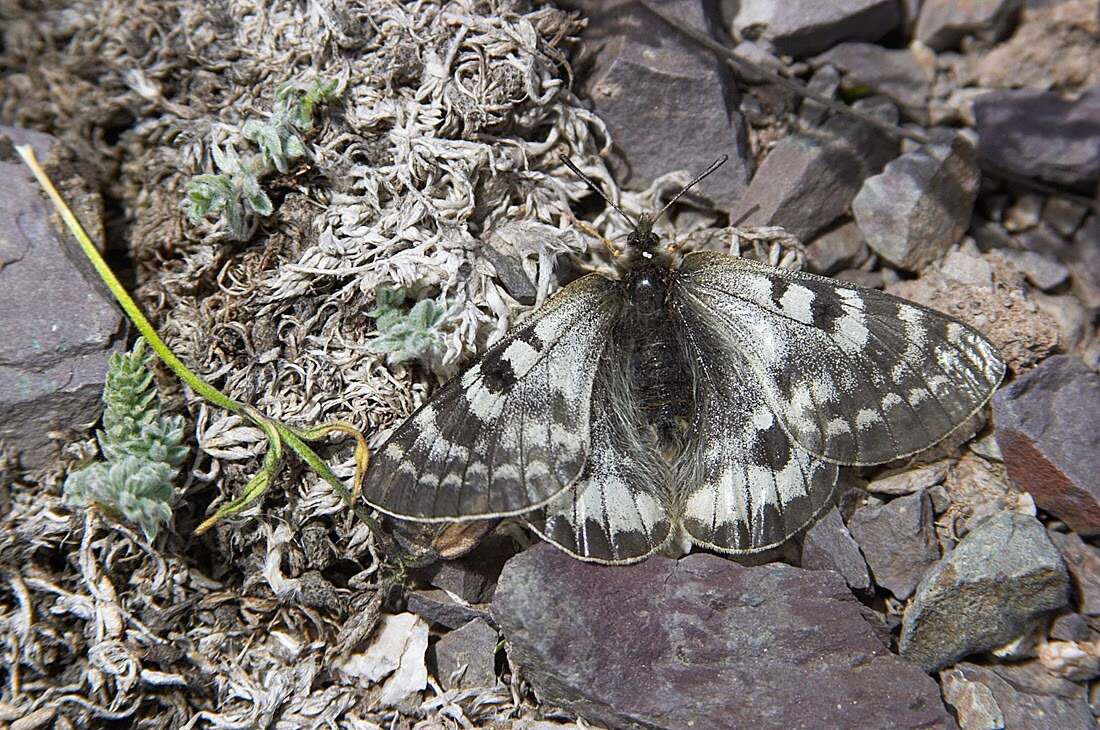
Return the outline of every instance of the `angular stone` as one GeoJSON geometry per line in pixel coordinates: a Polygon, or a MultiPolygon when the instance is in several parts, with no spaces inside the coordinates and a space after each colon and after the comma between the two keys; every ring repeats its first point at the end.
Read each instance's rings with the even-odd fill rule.
{"type": "Polygon", "coordinates": [[[912,494],[922,489],[926,489],[942,483],[950,468],[950,462],[945,460],[919,467],[882,475],[868,483],[867,490],[873,493],[897,496],[912,494]]]}
{"type": "Polygon", "coordinates": [[[1100,309],[1100,216],[1092,214],[1075,235],[1068,263],[1072,274],[1073,291],[1085,306],[1091,309],[1100,309]]]}
{"type": "Polygon", "coordinates": [[[974,103],[977,131],[979,136],[978,153],[989,169],[1070,187],[1092,193],[1100,178],[1100,86],[1092,86],[1076,100],[1067,100],[1057,93],[1029,90],[1009,90],[992,92],[978,97],[974,103]]]}
{"type": "Polygon", "coordinates": [[[1062,197],[1048,197],[1042,211],[1042,218],[1059,234],[1066,237],[1072,237],[1080,227],[1089,209],[1082,204],[1062,197]]]}
{"type": "Polygon", "coordinates": [[[1086,616],[1100,616],[1100,549],[1084,542],[1076,533],[1060,533],[1051,531],[1049,535],[1052,541],[1058,549],[1065,561],[1073,582],[1075,600],[1077,609],[1086,616]]]}
{"type": "Polygon", "coordinates": [[[420,616],[429,622],[441,625],[451,629],[456,629],[476,619],[483,619],[489,617],[487,607],[466,605],[457,602],[441,589],[409,591],[406,596],[407,610],[420,616]]]}
{"type": "Polygon", "coordinates": [[[932,524],[933,515],[931,503],[926,492],[922,490],[914,494],[898,498],[882,505],[860,507],[849,519],[847,527],[862,550],[877,585],[887,589],[899,599],[908,598],[924,574],[940,557],[940,548],[932,524]]]}
{"type": "Polygon", "coordinates": [[[844,40],[876,41],[898,26],[901,20],[901,10],[896,0],[833,0],[826,2],[814,0],[741,0],[738,11],[732,22],[732,34],[736,37],[743,37],[768,43],[778,52],[800,58],[821,52],[844,40]]]}
{"type": "Polygon", "coordinates": [[[961,730],[1000,730],[1005,727],[1003,714],[991,690],[982,683],[968,680],[961,669],[952,668],[940,671],[941,689],[944,700],[955,711],[961,730]]]}
{"type": "Polygon", "coordinates": [[[944,255],[951,246],[959,242],[968,227],[981,177],[974,148],[964,136],[935,134],[932,144],[923,146],[888,163],[882,173],[867,179],[852,202],[853,215],[868,245],[883,258],[900,268],[916,271],[944,255]]]}
{"type": "Polygon", "coordinates": [[[455,560],[443,560],[416,571],[417,576],[434,586],[445,590],[471,604],[488,602],[492,597],[499,574],[505,563],[516,551],[511,540],[503,535],[493,534],[480,543],[474,550],[455,560]]]}
{"type": "Polygon", "coordinates": [[[861,233],[854,222],[847,222],[821,235],[806,247],[806,258],[807,270],[821,274],[829,275],[843,269],[851,268],[859,264],[867,255],[867,249],[861,233]]]}
{"type": "Polygon", "coordinates": [[[1010,31],[1023,4],[1023,0],[968,0],[964,3],[957,0],[924,0],[915,29],[915,38],[936,51],[953,50],[965,36],[974,36],[987,41],[995,41],[1004,37],[1010,31]]]}
{"type": "Polygon", "coordinates": [[[466,689],[492,687],[496,684],[495,655],[498,638],[496,630],[483,620],[474,620],[442,637],[429,652],[429,656],[434,656],[437,679],[445,689],[466,689]]]}
{"type": "Polygon", "coordinates": [[[811,60],[815,66],[825,63],[830,64],[843,72],[841,87],[846,90],[860,90],[865,95],[867,90],[890,98],[899,106],[903,116],[920,124],[928,124],[928,100],[931,84],[931,77],[910,49],[888,49],[876,44],[855,42],[841,44],[811,60]]]}
{"type": "MultiPolygon", "coordinates": [[[[1060,614],[1052,621],[1048,633],[1050,638],[1063,641],[1086,641],[1092,638],[1092,631],[1084,617],[1074,612],[1068,611],[1060,614]]],[[[1072,566],[1070,567],[1071,577],[1073,574],[1072,566]]],[[[1067,567],[1070,562],[1067,558],[1067,567]]]]}
{"type": "Polygon", "coordinates": [[[846,527],[837,508],[833,507],[807,531],[802,548],[802,567],[809,570],[833,570],[840,574],[851,589],[859,593],[868,593],[872,586],[867,566],[857,544],[846,527]]]}
{"type": "Polygon", "coordinates": [[[1059,518],[1081,535],[1100,535],[1100,431],[1096,427],[1096,418],[1100,410],[1100,377],[1075,356],[1055,356],[1048,359],[996,393],[992,402],[996,437],[1012,482],[1019,488],[1032,494],[1038,506],[1059,518]]]}
{"type": "MultiPolygon", "coordinates": [[[[846,116],[833,116],[818,129],[785,137],[775,145],[761,164],[747,190],[731,212],[731,218],[743,226],[781,226],[793,235],[806,242],[825,229],[845,213],[866,177],[878,173],[897,152],[897,142],[866,123],[846,116]]],[[[896,123],[896,110],[888,100],[880,98],[858,101],[856,107],[896,123]]]]}
{"type": "Polygon", "coordinates": [[[1004,666],[985,667],[970,663],[961,663],[940,675],[951,677],[944,680],[945,699],[959,711],[949,697],[947,687],[950,681],[952,697],[956,697],[967,691],[976,700],[972,704],[974,712],[966,716],[974,718],[975,725],[962,724],[963,716],[960,712],[960,724],[964,729],[990,727],[980,723],[983,717],[995,720],[999,710],[1002,722],[991,727],[1018,730],[1095,730],[1096,726],[1082,689],[1064,681],[1054,688],[1048,684],[1042,687],[1031,686],[1028,680],[1035,675],[1035,669],[1004,666]],[[965,685],[973,685],[970,689],[964,690],[965,685]]]}
{"type": "Polygon", "coordinates": [[[1055,289],[1067,281],[1070,275],[1069,269],[1054,257],[1028,250],[1020,251],[1008,250],[1001,253],[1020,270],[1033,285],[1044,291],[1049,291],[1055,289]]]}
{"type": "MultiPolygon", "coordinates": [[[[731,157],[727,163],[692,190],[721,209],[728,209],[743,192],[753,168],[744,121],[739,111],[739,95],[726,67],[708,51],[655,17],[639,4],[626,3],[596,16],[583,37],[598,48],[592,69],[583,83],[583,94],[592,100],[595,112],[607,126],[615,145],[610,163],[620,183],[633,188],[647,188],[655,178],[679,170],[699,174],[724,152],[731,157]],[[655,123],[652,110],[662,109],[661,121],[655,123]]],[[[694,27],[720,32],[720,21],[712,4],[698,0],[676,0],[661,5],[662,11],[694,27]]]]}
{"type": "Polygon", "coordinates": [[[549,546],[541,544],[518,555],[505,567],[492,611],[508,642],[510,661],[519,666],[543,702],[564,707],[591,722],[617,728],[717,728],[868,727],[953,727],[930,677],[888,652],[861,615],[860,607],[839,575],[829,571],[805,571],[780,563],[747,568],[713,555],[695,554],[678,561],[656,556],[632,566],[606,567],[576,561],[549,546]]]}
{"type": "MultiPolygon", "coordinates": [[[[109,356],[123,347],[125,330],[123,319],[110,294],[67,230],[55,228],[55,213],[24,164],[6,142],[31,145],[40,161],[46,160],[56,140],[38,132],[0,126],[0,300],[0,448],[27,470],[46,466],[57,455],[59,443],[51,438],[52,432],[76,432],[94,425],[101,412],[101,398],[109,356]]],[[[85,222],[92,231],[100,224],[84,213],[85,222]]]]}
{"type": "Polygon", "coordinates": [[[1004,512],[980,524],[925,576],[918,587],[913,601],[905,612],[899,644],[900,654],[932,672],[971,654],[993,649],[1024,633],[1041,614],[1068,606],[1070,587],[1065,564],[1037,518],[1013,512],[1004,512]]]}

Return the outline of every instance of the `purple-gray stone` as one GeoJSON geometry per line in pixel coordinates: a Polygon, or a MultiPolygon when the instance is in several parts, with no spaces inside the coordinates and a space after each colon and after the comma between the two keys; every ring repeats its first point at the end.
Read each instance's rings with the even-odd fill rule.
{"type": "Polygon", "coordinates": [[[496,684],[495,665],[495,655],[498,638],[496,630],[483,620],[476,619],[446,634],[432,647],[431,654],[434,659],[436,677],[445,689],[466,689],[492,687],[496,684]]]}
{"type": "Polygon", "coordinates": [[[888,590],[901,600],[909,597],[925,573],[940,558],[940,547],[933,526],[933,510],[926,489],[913,494],[897,498],[885,504],[862,506],[854,512],[848,522],[847,528],[861,548],[876,584],[888,590]]]}
{"type": "Polygon", "coordinates": [[[1096,724],[1084,694],[1084,687],[1054,677],[1032,662],[1016,665],[993,665],[988,667],[965,662],[941,673],[946,699],[952,705],[961,697],[984,697],[987,712],[976,716],[972,709],[980,703],[970,701],[965,708],[955,707],[964,728],[983,726],[966,724],[963,717],[982,717],[999,718],[1002,724],[986,725],[1014,730],[1095,730],[1096,724]]]}
{"type": "MultiPolygon", "coordinates": [[[[739,112],[740,98],[726,66],[705,49],[655,17],[640,4],[628,3],[596,15],[583,37],[597,49],[592,69],[583,82],[583,93],[592,101],[595,113],[606,123],[614,144],[610,164],[621,185],[645,189],[655,178],[680,169],[698,175],[724,152],[730,160],[692,190],[712,202],[718,209],[728,209],[744,190],[753,167],[744,120],[739,112]],[[661,110],[657,121],[654,110],[661,110]]],[[[712,4],[701,0],[676,0],[661,4],[662,11],[694,27],[719,32],[721,23],[712,4]]]]}
{"type": "Polygon", "coordinates": [[[1092,86],[1075,100],[1070,100],[1057,93],[1024,89],[996,91],[977,97],[974,102],[979,155],[988,169],[1074,188],[1091,194],[1100,180],[1100,86],[1092,86]]]}
{"type": "Polygon", "coordinates": [[[780,53],[800,58],[819,53],[844,40],[877,41],[898,26],[903,18],[898,0],[832,0],[825,2],[818,0],[741,0],[732,24],[733,36],[763,41],[780,53]]]}
{"type": "MultiPolygon", "coordinates": [[[[4,232],[0,237],[0,356],[0,447],[24,469],[40,469],[58,454],[59,442],[50,437],[52,432],[76,432],[94,425],[102,410],[101,398],[109,356],[123,346],[124,321],[110,294],[67,230],[54,228],[55,213],[29,171],[7,143],[31,145],[40,161],[45,160],[56,141],[45,134],[16,128],[0,127],[0,222],[4,232]]],[[[84,225],[94,229],[99,223],[89,220],[84,225]]]]}
{"type": "Polygon", "coordinates": [[[865,89],[892,99],[898,105],[904,116],[921,124],[928,124],[928,101],[931,84],[930,74],[921,64],[913,52],[907,49],[888,49],[872,43],[851,42],[841,44],[811,60],[814,65],[829,64],[843,72],[841,87],[845,89],[865,89]]]}
{"type": "Polygon", "coordinates": [[[837,507],[833,507],[808,530],[803,542],[801,567],[810,570],[833,570],[840,574],[851,589],[859,593],[871,592],[872,585],[866,562],[860,552],[859,547],[844,524],[837,507]]]}
{"type": "Polygon", "coordinates": [[[956,0],[923,0],[915,29],[916,39],[935,50],[941,51],[954,49],[965,36],[974,36],[986,41],[996,41],[1004,37],[1013,26],[1024,0],[967,0],[963,2],[956,0]]]}
{"type": "Polygon", "coordinates": [[[974,147],[964,136],[955,134],[946,135],[935,135],[933,143],[925,145],[890,162],[881,173],[867,179],[852,203],[853,215],[869,247],[895,266],[917,272],[942,256],[961,239],[968,226],[977,196],[981,176],[974,147]]]}
{"type": "Polygon", "coordinates": [[[694,554],[678,561],[656,556],[631,566],[600,566],[577,561],[547,545],[538,545],[508,561],[491,608],[507,642],[510,661],[520,668],[543,702],[563,707],[589,721],[617,728],[730,728],[861,727],[944,728],[956,726],[942,705],[936,684],[920,670],[890,653],[861,615],[861,608],[840,576],[831,571],[806,571],[780,563],[748,568],[714,555],[694,554]]]}
{"type": "Polygon", "coordinates": [[[1100,535],[1100,432],[1097,428],[1097,415],[1100,411],[1100,377],[1076,357],[1066,355],[1049,358],[996,393],[993,399],[995,434],[1010,478],[1017,487],[1032,494],[1039,507],[1053,514],[1082,535],[1100,535]]]}
{"type": "Polygon", "coordinates": [[[1080,536],[1074,533],[1064,533],[1050,532],[1049,536],[1064,559],[1072,579],[1076,606],[1081,613],[1089,617],[1100,616],[1100,549],[1083,541],[1080,536]]]}

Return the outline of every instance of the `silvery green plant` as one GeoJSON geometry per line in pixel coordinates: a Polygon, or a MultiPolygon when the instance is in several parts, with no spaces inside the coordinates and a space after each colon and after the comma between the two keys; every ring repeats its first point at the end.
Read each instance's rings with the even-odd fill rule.
{"type": "Polygon", "coordinates": [[[69,474],[64,486],[64,501],[71,506],[96,506],[110,514],[121,517],[139,526],[150,541],[154,539],[161,525],[171,521],[172,482],[189,451],[184,444],[184,422],[181,416],[165,417],[161,414],[159,399],[150,365],[152,354],[147,351],[145,340],[139,337],[130,353],[116,353],[110,360],[103,395],[105,406],[102,429],[97,432],[97,441],[104,460],[69,474]]]}
{"type": "Polygon", "coordinates": [[[338,83],[334,80],[325,82],[317,80],[308,89],[292,83],[282,85],[276,92],[275,106],[266,120],[247,120],[241,128],[241,136],[256,145],[258,152],[241,157],[231,143],[225,148],[215,143],[210,149],[218,174],[198,174],[189,182],[185,206],[190,220],[195,225],[208,216],[220,216],[231,239],[248,240],[255,228],[256,216],[267,216],[273,212],[272,202],[260,185],[260,179],[274,171],[287,173],[290,162],[307,154],[302,134],[313,129],[316,107],[333,99],[338,83]]]}
{"type": "Polygon", "coordinates": [[[426,360],[435,347],[441,344],[442,337],[439,328],[447,316],[447,311],[429,299],[418,301],[407,311],[404,306],[406,296],[404,290],[381,287],[377,290],[375,307],[366,313],[375,320],[377,333],[368,346],[373,352],[389,355],[395,363],[417,359],[426,360]]]}

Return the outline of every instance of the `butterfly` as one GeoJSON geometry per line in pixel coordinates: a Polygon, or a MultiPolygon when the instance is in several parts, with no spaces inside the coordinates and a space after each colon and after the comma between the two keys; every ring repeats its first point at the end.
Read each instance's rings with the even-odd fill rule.
{"type": "MultiPolygon", "coordinates": [[[[362,490],[367,503],[384,513],[413,521],[438,522],[522,516],[538,535],[579,559],[610,564],[636,562],[676,541],[735,555],[775,548],[810,524],[830,505],[840,466],[876,465],[915,454],[945,438],[987,403],[1006,371],[1004,362],[987,338],[963,322],[880,291],[712,251],[689,253],[678,263],[653,232],[653,223],[684,193],[725,161],[723,157],[673,197],[656,216],[641,215],[616,261],[617,279],[592,272],[564,287],[461,374],[448,382],[394,431],[373,457],[362,490]]],[[[616,209],[599,187],[563,156],[562,161],[616,209]]]]}

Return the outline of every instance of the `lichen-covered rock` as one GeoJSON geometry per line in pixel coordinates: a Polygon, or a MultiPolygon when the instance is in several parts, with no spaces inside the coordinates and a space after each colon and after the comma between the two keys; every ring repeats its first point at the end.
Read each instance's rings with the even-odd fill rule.
{"type": "Polygon", "coordinates": [[[830,571],[805,571],[781,563],[748,568],[716,556],[696,553],[678,561],[656,556],[632,566],[606,567],[576,561],[549,546],[541,544],[513,558],[505,568],[493,604],[493,613],[507,641],[510,661],[521,670],[543,701],[565,707],[590,721],[618,728],[743,728],[844,727],[947,728],[955,725],[944,709],[935,683],[918,669],[891,654],[873,632],[841,577],[830,571]]]}
{"type": "Polygon", "coordinates": [[[939,135],[932,144],[925,145],[890,162],[880,174],[868,178],[852,202],[853,215],[869,246],[883,258],[900,268],[916,271],[942,256],[961,239],[969,224],[981,176],[974,147],[964,136],[955,134],[948,138],[939,135]]]}
{"type": "Polygon", "coordinates": [[[1012,512],[1004,512],[977,526],[954,549],[926,574],[905,614],[899,644],[901,654],[932,672],[963,657],[997,647],[1023,633],[1038,616],[1068,606],[1070,591],[1069,578],[1063,561],[1037,518],[1012,512]]]}
{"type": "Polygon", "coordinates": [[[1096,427],[1096,414],[1100,413],[1100,377],[1076,357],[1056,355],[1002,389],[993,398],[993,409],[996,437],[1011,479],[1017,487],[1032,494],[1038,506],[1057,516],[1081,535],[1100,535],[1100,431],[1096,427]]]}
{"type": "Polygon", "coordinates": [[[43,468],[58,453],[59,443],[51,434],[55,432],[77,432],[93,425],[99,418],[108,357],[123,347],[124,321],[109,293],[67,231],[55,228],[56,215],[32,176],[10,145],[31,144],[41,162],[46,158],[56,141],[42,133],[0,126],[0,149],[0,183],[0,289],[0,410],[0,448],[25,469],[43,468]]]}

